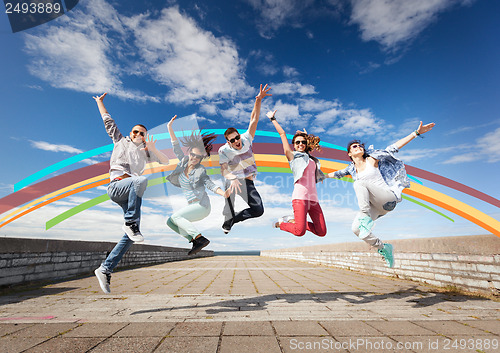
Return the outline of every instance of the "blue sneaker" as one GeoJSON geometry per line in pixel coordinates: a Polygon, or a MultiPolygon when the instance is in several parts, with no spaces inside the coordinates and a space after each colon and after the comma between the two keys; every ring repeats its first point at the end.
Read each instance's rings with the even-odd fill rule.
{"type": "Polygon", "coordinates": [[[360,232],[359,237],[362,239],[366,237],[370,234],[374,224],[373,220],[368,216],[362,216],[364,217],[359,217],[359,228],[360,232]]]}
{"type": "Polygon", "coordinates": [[[394,264],[393,247],[391,244],[385,243],[384,242],[384,247],[383,249],[379,249],[378,251],[384,258],[384,259],[390,268],[393,268],[394,264]]]}

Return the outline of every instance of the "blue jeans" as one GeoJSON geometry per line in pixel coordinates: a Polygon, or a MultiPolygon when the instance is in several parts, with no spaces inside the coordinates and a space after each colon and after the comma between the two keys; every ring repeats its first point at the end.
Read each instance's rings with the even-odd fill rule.
{"type": "Polygon", "coordinates": [[[100,266],[105,270],[103,272],[107,273],[111,273],[125,254],[133,244],[134,242],[125,234],[119,242],[115,246],[105,260],[100,266]]]}
{"type": "Polygon", "coordinates": [[[113,181],[108,185],[107,193],[111,200],[121,206],[124,212],[124,218],[126,222],[140,222],[142,198],[147,186],[147,178],[143,176],[132,176],[118,181],[113,181]]]}
{"type": "MultiPolygon", "coordinates": [[[[111,182],[108,187],[108,194],[111,200],[121,206],[124,212],[124,217],[125,221],[135,222],[140,226],[140,221],[142,198],[147,186],[147,178],[143,176],[134,176],[117,181],[111,182]]],[[[104,271],[102,272],[111,273],[134,242],[125,234],[122,238],[116,245],[101,265],[104,271]]]]}

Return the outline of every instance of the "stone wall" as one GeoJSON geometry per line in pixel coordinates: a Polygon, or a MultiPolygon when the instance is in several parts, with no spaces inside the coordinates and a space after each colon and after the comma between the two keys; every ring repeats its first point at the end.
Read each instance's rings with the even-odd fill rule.
{"type": "Polygon", "coordinates": [[[395,268],[388,268],[381,256],[362,241],[346,243],[261,251],[261,256],[290,259],[309,263],[325,265],[377,275],[392,276],[426,283],[442,287],[455,287],[470,291],[496,295],[500,295],[500,238],[494,235],[448,237],[399,240],[387,241],[394,245],[395,268]]]}
{"type": "MultiPolygon", "coordinates": [[[[101,263],[117,243],[55,240],[19,238],[0,238],[0,287],[43,280],[60,279],[80,274],[91,274],[101,263]]],[[[134,244],[124,256],[118,265],[117,269],[125,267],[155,264],[201,257],[213,256],[213,251],[203,250],[195,256],[187,256],[188,249],[148,245],[134,244]]]]}

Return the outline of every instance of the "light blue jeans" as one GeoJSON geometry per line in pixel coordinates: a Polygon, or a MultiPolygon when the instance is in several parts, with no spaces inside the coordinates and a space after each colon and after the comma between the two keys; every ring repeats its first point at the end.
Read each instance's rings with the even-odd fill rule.
{"type": "Polygon", "coordinates": [[[167,225],[173,230],[184,237],[190,242],[199,234],[201,234],[192,222],[201,220],[205,218],[210,214],[211,208],[209,207],[203,207],[199,202],[195,202],[190,204],[174,213],[167,221],[167,225]]]}
{"type": "MultiPolygon", "coordinates": [[[[114,181],[109,184],[107,192],[111,200],[121,206],[124,212],[124,216],[125,222],[129,221],[133,221],[140,225],[142,197],[146,189],[148,180],[143,176],[133,176],[128,178],[117,181],[114,181]]],[[[106,273],[111,273],[134,242],[125,234],[113,249],[101,265],[101,269],[106,273]]]]}

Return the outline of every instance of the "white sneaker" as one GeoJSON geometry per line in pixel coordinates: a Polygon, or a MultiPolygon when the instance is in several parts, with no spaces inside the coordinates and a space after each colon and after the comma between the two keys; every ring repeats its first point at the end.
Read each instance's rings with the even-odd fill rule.
{"type": "Polygon", "coordinates": [[[145,241],[144,240],[144,238],[140,232],[139,228],[137,224],[138,223],[133,223],[129,225],[125,224],[122,226],[122,230],[126,233],[130,240],[131,240],[137,243],[145,241]]]}
{"type": "Polygon", "coordinates": [[[279,220],[272,222],[272,226],[275,228],[279,228],[280,224],[283,223],[287,223],[291,221],[294,221],[294,216],[290,216],[290,215],[288,216],[284,216],[277,219],[279,220]]]}
{"type": "Polygon", "coordinates": [[[281,217],[277,220],[273,220],[272,223],[272,227],[275,228],[279,228],[280,225],[283,221],[283,217],[281,217]]]}
{"type": "Polygon", "coordinates": [[[105,294],[110,294],[110,284],[111,274],[102,272],[100,267],[94,271],[94,272],[99,282],[101,288],[105,294]]]}
{"type": "Polygon", "coordinates": [[[286,223],[293,221],[293,224],[295,220],[294,219],[294,215],[289,215],[287,216],[282,217],[283,221],[284,222],[288,222],[286,223]]]}

